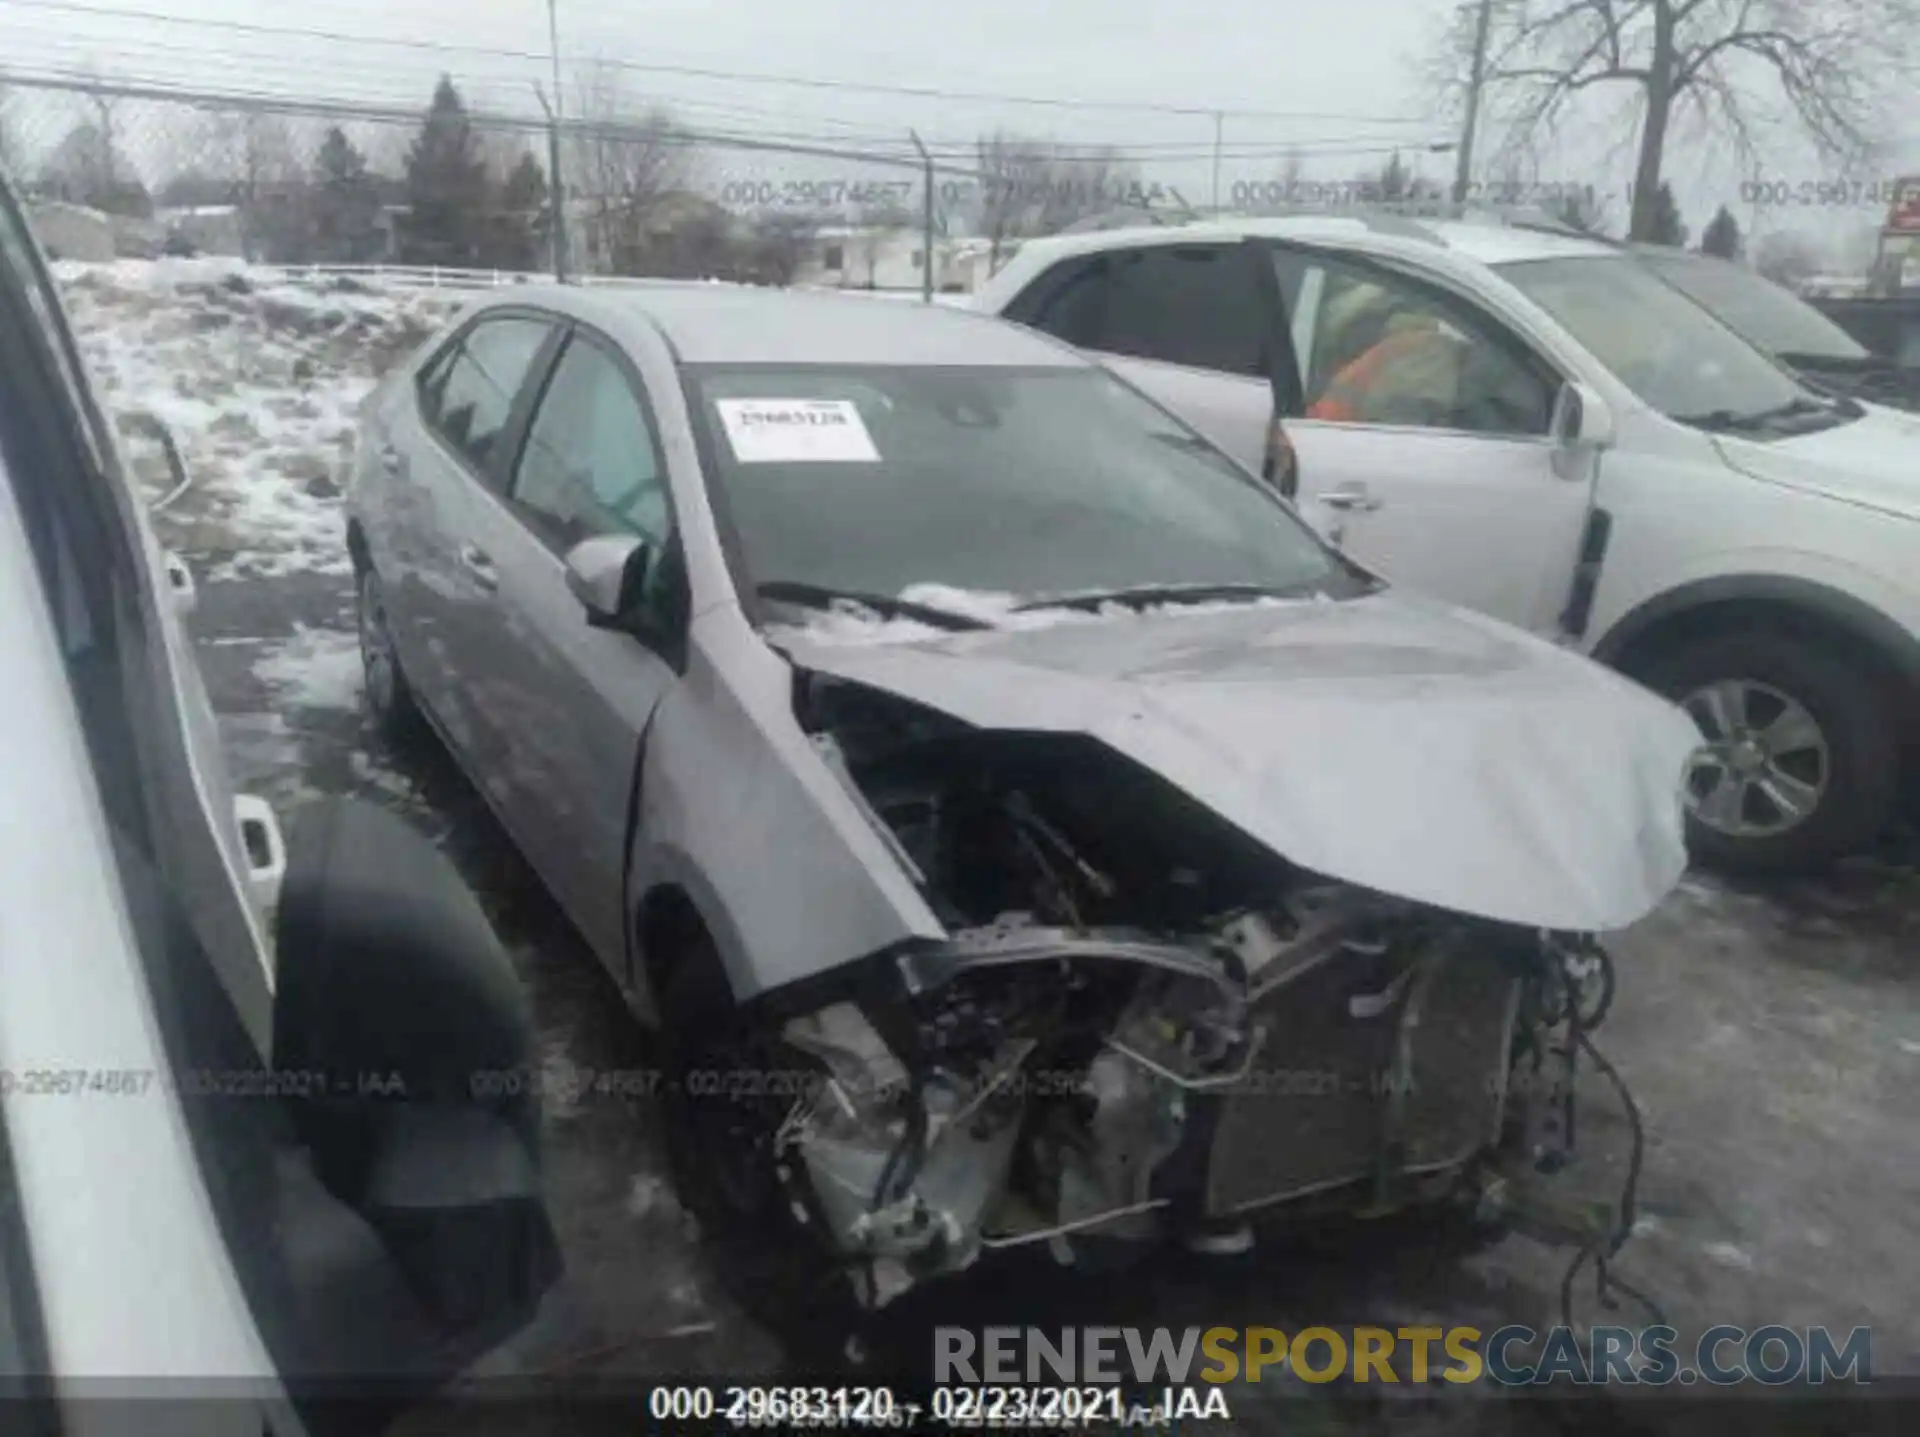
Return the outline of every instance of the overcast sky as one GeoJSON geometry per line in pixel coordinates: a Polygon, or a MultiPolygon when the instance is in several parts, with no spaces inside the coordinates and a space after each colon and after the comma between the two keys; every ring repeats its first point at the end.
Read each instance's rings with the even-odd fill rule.
{"type": "MultiPolygon", "coordinates": [[[[975,0],[939,7],[872,0],[558,0],[564,84],[596,56],[641,65],[1071,100],[1084,108],[871,93],[647,71],[623,74],[634,105],[660,101],[696,127],[816,137],[864,149],[900,147],[910,126],[953,158],[981,132],[1001,127],[1078,144],[1111,143],[1138,154],[1143,172],[1203,206],[1212,200],[1214,110],[1222,111],[1221,199],[1276,175],[1288,146],[1302,151],[1306,176],[1330,180],[1376,169],[1396,144],[1424,175],[1450,178],[1453,157],[1427,148],[1454,140],[1457,121],[1439,112],[1418,73],[1450,0],[1344,0],[1332,5],[1277,5],[1246,0],[975,0]]],[[[219,90],[418,106],[440,71],[452,71],[475,109],[538,113],[531,82],[547,74],[547,15],[544,0],[333,0],[326,5],[234,0],[0,0],[0,67],[29,74],[92,72],[104,77],[219,90]],[[217,22],[344,34],[350,41],[217,28],[217,22]],[[526,52],[493,56],[454,46],[526,52]]],[[[1874,223],[1874,210],[1797,212],[1738,204],[1741,175],[1727,147],[1695,133],[1668,147],[1668,170],[1696,236],[1716,202],[1731,200],[1743,224],[1815,226],[1830,235],[1874,223]]],[[[1592,181],[1613,192],[1612,216],[1621,221],[1636,120],[1623,94],[1596,93],[1577,121],[1560,125],[1536,157],[1540,179],[1592,181]]],[[[744,178],[821,177],[823,165],[733,151],[708,155],[706,187],[744,178]]],[[[1819,175],[1813,156],[1781,134],[1768,139],[1768,170],[1791,180],[1819,175]]],[[[1909,136],[1892,146],[1888,169],[1920,168],[1909,136]]],[[[847,165],[849,180],[887,173],[847,165]]],[[[17,92],[10,108],[45,103],[17,92]]]]}

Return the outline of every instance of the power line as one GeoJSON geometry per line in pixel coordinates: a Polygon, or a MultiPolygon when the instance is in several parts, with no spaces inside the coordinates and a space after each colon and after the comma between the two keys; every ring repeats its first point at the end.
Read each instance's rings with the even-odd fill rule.
{"type": "MultiPolygon", "coordinates": [[[[655,96],[663,106],[712,111],[720,116],[804,120],[842,127],[836,132],[772,129],[754,132],[753,138],[813,145],[858,145],[877,148],[891,157],[905,158],[910,148],[898,133],[864,129],[832,117],[787,115],[783,112],[676,96],[655,96]]],[[[1048,144],[1046,158],[1062,164],[1170,163],[1207,158],[1216,151],[1210,141],[1136,140],[1048,144]]],[[[1218,149],[1223,158],[1235,160],[1280,159],[1290,156],[1381,154],[1432,147],[1409,137],[1350,135],[1307,141],[1248,140],[1228,143],[1218,149]]],[[[313,98],[317,104],[365,105],[405,112],[415,121],[423,111],[412,102],[360,86],[349,92],[313,98]]],[[[279,73],[307,80],[329,71],[310,62],[248,56],[239,58],[253,71],[265,66],[279,73]]],[[[943,159],[977,160],[978,137],[951,137],[928,141],[928,150],[943,159]]],[[[470,99],[479,89],[518,95],[522,79],[471,75],[459,81],[470,99]]],[[[307,103],[299,98],[250,92],[243,97],[249,104],[286,99],[297,108],[307,103]]],[[[77,45],[85,59],[96,58],[102,48],[58,38],[48,41],[54,48],[77,45]]],[[[195,88],[189,80],[150,75],[138,83],[195,88]]],[[[103,53],[138,61],[152,58],[141,50],[115,46],[103,53]]],[[[85,65],[57,72],[90,81],[104,78],[85,65]]],[[[193,48],[138,42],[164,52],[204,53],[193,48]]]]}
{"type": "MultiPolygon", "coordinates": [[[[417,109],[243,92],[222,92],[103,81],[93,75],[0,73],[0,84],[124,99],[184,104],[211,110],[230,110],[351,121],[417,124],[421,116],[417,109]]],[[[991,173],[947,157],[920,158],[840,147],[831,147],[762,136],[672,127],[658,130],[630,123],[568,119],[560,125],[562,132],[575,139],[629,141],[680,147],[700,147],[807,156],[919,171],[927,161],[943,176],[990,181],[991,173]]],[[[499,129],[531,134],[547,132],[547,119],[530,115],[470,112],[469,119],[477,129],[499,129]]],[[[1396,146],[1353,150],[1348,154],[1387,153],[1396,146]]]]}
{"type": "MultiPolygon", "coordinates": [[[[1127,111],[1210,118],[1215,116],[1419,125],[1431,124],[1430,117],[1365,115],[1333,112],[1295,112],[1232,106],[1194,106],[1145,101],[1102,100],[953,89],[938,86],[892,84],[729,70],[701,66],[607,59],[597,62],[626,71],[821,90],[1071,110],[1127,111]]],[[[398,37],[353,35],[341,32],[265,25],[256,22],[208,19],[79,3],[74,0],[0,0],[20,8],[295,39],[390,47],[437,54],[465,53],[550,64],[550,53],[398,37]]]]}
{"type": "MultiPolygon", "coordinates": [[[[211,110],[237,110],[288,116],[417,125],[422,117],[418,108],[288,97],[245,92],[224,92],[102,81],[96,76],[68,73],[31,74],[0,71],[0,85],[136,100],[176,103],[211,110]]],[[[756,136],[674,127],[655,129],[629,122],[568,119],[560,127],[572,138],[638,141],[677,146],[695,146],[804,155],[919,170],[920,160],[862,150],[821,146],[756,136]]],[[[497,129],[525,133],[546,133],[548,121],[529,114],[468,112],[475,129],[497,129]]],[[[944,173],[978,176],[978,172],[943,165],[944,173]]]]}

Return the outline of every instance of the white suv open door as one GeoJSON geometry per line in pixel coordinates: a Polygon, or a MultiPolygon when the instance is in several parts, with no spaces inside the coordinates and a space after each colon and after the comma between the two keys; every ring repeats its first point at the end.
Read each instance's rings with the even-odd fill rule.
{"type": "Polygon", "coordinates": [[[1113,369],[1180,415],[1250,469],[1260,471],[1277,405],[1299,462],[1296,501],[1303,516],[1362,563],[1398,583],[1547,634],[1558,633],[1592,506],[1597,453],[1570,454],[1554,436],[1559,374],[1500,321],[1440,286],[1365,259],[1267,240],[1166,242],[1072,257],[1046,271],[1005,307],[1004,313],[1098,354],[1113,369]]]}

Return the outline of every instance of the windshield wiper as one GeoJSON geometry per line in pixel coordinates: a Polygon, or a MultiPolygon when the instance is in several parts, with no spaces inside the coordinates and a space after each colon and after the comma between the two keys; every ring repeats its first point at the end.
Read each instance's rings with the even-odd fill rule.
{"type": "Polygon", "coordinates": [[[1785,420],[1814,415],[1839,418],[1846,414],[1841,404],[1801,395],[1780,405],[1757,411],[1743,413],[1724,408],[1697,414],[1686,414],[1672,416],[1679,422],[1707,430],[1725,432],[1751,432],[1765,429],[1785,420]]]}
{"type": "Polygon", "coordinates": [[[755,584],[755,593],[762,598],[828,610],[837,604],[858,605],[886,618],[903,618],[954,631],[971,631],[992,627],[978,618],[895,597],[789,580],[772,580],[755,584]]]}
{"type": "Polygon", "coordinates": [[[1897,372],[1904,367],[1899,360],[1887,356],[1869,353],[1855,356],[1789,351],[1780,353],[1776,357],[1789,366],[1840,373],[1860,373],[1897,372]]]}
{"type": "Polygon", "coordinates": [[[1013,612],[1025,612],[1042,609],[1073,609],[1096,610],[1108,603],[1142,607],[1158,604],[1252,601],[1264,598],[1300,599],[1324,588],[1318,583],[1289,586],[1249,583],[1221,583],[1217,584],[1167,584],[1075,593],[1033,599],[1014,606],[1013,612]]]}

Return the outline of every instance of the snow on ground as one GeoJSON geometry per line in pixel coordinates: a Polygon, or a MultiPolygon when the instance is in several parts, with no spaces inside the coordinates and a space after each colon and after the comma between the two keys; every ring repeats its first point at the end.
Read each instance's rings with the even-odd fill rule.
{"type": "MultiPolygon", "coordinates": [[[[339,502],[351,460],[358,405],[378,377],[471,297],[458,292],[398,288],[341,276],[293,279],[236,261],[171,259],[92,265],[65,261],[54,266],[82,348],[108,408],[117,416],[145,410],[173,431],[193,487],[154,519],[163,541],[193,559],[207,579],[348,571],[339,502]]],[[[151,501],[172,486],[159,447],[125,426],[130,454],[151,501]]]]}
{"type": "Polygon", "coordinates": [[[363,679],[362,662],[355,633],[301,628],[290,639],[267,648],[252,665],[253,675],[274,694],[278,702],[300,708],[326,708],[354,711],[358,705],[363,679]]]}

